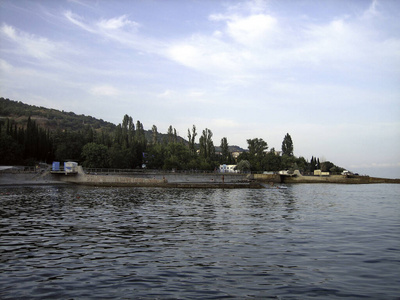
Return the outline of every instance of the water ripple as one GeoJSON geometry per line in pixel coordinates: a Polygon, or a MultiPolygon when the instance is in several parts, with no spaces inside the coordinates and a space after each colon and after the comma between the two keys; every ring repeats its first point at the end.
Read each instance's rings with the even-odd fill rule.
{"type": "Polygon", "coordinates": [[[131,298],[140,299],[228,299],[259,298],[284,299],[391,298],[400,297],[400,246],[398,240],[400,233],[399,187],[392,185],[348,186],[323,184],[290,186],[285,190],[220,190],[140,188],[100,188],[51,186],[27,187],[2,187],[0,202],[0,299],[26,298],[33,299],[99,299],[131,298]]]}

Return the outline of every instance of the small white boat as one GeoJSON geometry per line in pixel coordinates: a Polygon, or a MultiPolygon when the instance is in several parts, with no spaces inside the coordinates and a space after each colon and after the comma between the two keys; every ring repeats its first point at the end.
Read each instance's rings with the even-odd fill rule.
{"type": "Polygon", "coordinates": [[[275,188],[280,189],[287,189],[287,187],[285,186],[275,186],[275,188]]]}

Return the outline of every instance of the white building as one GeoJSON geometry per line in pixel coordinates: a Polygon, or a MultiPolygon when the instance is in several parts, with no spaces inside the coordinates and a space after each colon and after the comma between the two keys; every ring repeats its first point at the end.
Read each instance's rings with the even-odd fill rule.
{"type": "Polygon", "coordinates": [[[222,173],[237,173],[237,170],[235,170],[236,166],[237,165],[229,165],[223,164],[225,165],[220,165],[219,167],[219,171],[222,173]]]}
{"type": "Polygon", "coordinates": [[[316,170],[314,170],[314,176],[329,176],[330,174],[330,172],[322,172],[322,170],[318,169],[316,170]]]}

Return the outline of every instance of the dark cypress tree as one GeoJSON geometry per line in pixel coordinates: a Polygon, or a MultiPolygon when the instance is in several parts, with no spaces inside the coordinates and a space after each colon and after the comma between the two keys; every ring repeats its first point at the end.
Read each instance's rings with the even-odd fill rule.
{"type": "Polygon", "coordinates": [[[8,117],[7,119],[6,134],[9,135],[10,135],[10,121],[8,117]]]}
{"type": "Polygon", "coordinates": [[[315,163],[316,165],[315,158],[312,156],[309,167],[310,173],[313,173],[315,169],[315,163]]]}

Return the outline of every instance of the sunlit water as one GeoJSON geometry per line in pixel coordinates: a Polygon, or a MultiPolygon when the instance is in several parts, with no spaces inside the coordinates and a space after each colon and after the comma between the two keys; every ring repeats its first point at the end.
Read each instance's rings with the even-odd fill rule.
{"type": "Polygon", "coordinates": [[[306,299],[310,298],[327,299],[346,298],[395,299],[400,297],[400,185],[362,185],[304,184],[290,186],[286,189],[231,190],[137,188],[95,188],[67,186],[0,187],[0,299],[7,299],[203,299],[238,298],[306,299]]]}

